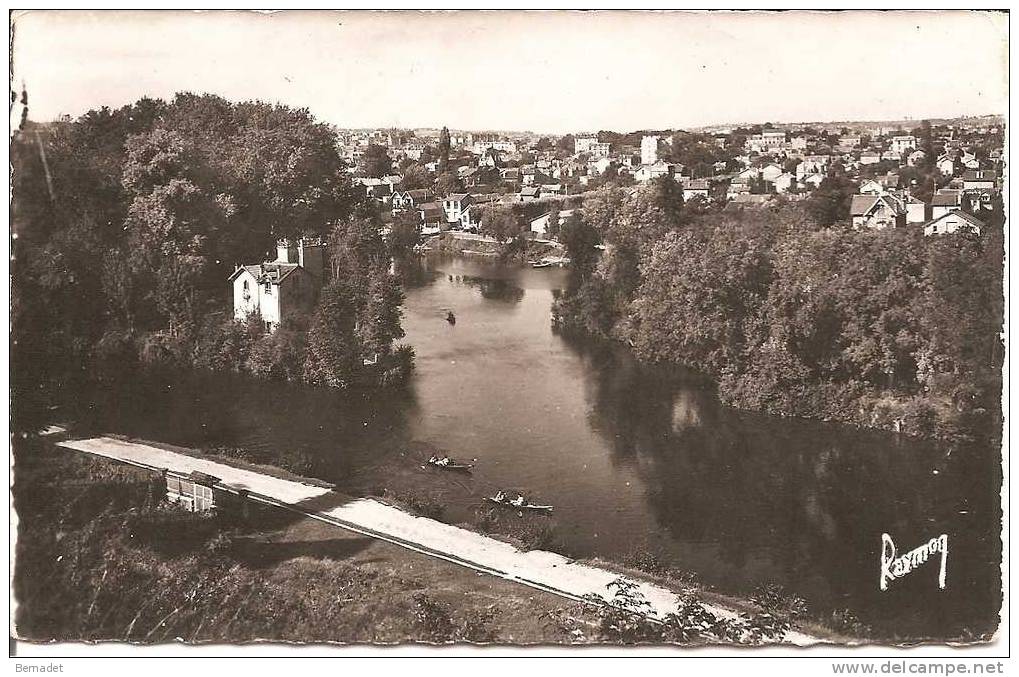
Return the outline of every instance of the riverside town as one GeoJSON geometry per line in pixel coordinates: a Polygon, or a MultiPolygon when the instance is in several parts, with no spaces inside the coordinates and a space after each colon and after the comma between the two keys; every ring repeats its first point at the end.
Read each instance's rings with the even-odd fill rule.
{"type": "Polygon", "coordinates": [[[964,658],[1002,650],[1002,471],[1006,254],[1008,235],[1007,13],[989,12],[470,12],[27,11],[12,13],[11,258],[12,645],[20,658],[52,647],[182,655],[223,645],[236,656],[294,642],[324,654],[347,645],[408,645],[444,654],[478,646],[607,647],[629,656],[651,645],[680,655],[695,647],[782,647],[787,651],[955,645],[964,658]]]}

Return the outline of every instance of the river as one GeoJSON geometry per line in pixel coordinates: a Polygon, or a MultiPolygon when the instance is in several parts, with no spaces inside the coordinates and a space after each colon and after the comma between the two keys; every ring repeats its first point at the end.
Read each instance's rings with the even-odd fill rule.
{"type": "Polygon", "coordinates": [[[642,368],[624,349],[559,336],[549,324],[554,291],[565,285],[565,270],[533,269],[460,259],[429,259],[407,293],[404,322],[406,341],[416,349],[416,371],[407,392],[363,395],[217,375],[168,373],[112,380],[74,397],[79,413],[98,429],[188,446],[228,445],[313,458],[317,474],[353,491],[395,485],[426,491],[448,506],[445,519],[462,522],[486,495],[501,487],[522,489],[539,502],[554,503],[556,529],[572,556],[622,559],[638,549],[650,549],[719,592],[742,595],[763,583],[776,583],[802,597],[818,615],[847,608],[881,636],[905,639],[971,638],[994,629],[1000,604],[999,462],[996,450],[948,447],[889,434],[734,410],[719,406],[710,383],[694,374],[642,368]],[[938,590],[936,560],[879,591],[881,533],[891,534],[901,554],[944,532],[949,542],[946,589],[938,590]],[[458,458],[478,460],[474,477],[423,470],[424,445],[444,449],[458,458]],[[446,310],[455,312],[456,324],[445,322],[446,310]]]}

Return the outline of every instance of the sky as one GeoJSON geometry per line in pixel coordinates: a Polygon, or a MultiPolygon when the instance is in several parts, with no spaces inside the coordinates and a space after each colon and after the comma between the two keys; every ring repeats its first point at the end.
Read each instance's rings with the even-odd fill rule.
{"type": "Polygon", "coordinates": [[[684,128],[726,123],[870,120],[998,114],[1007,112],[1007,15],[971,12],[539,12],[234,12],[220,11],[80,12],[34,10],[14,14],[13,88],[27,87],[32,120],[47,120],[103,106],[120,107],[144,96],[169,98],[179,91],[216,93],[230,100],[258,99],[309,108],[318,119],[343,127],[448,127],[452,129],[550,132],[684,128]]]}

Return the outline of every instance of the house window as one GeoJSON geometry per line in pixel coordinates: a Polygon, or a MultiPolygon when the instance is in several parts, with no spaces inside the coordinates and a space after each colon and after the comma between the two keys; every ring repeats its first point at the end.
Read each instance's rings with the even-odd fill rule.
{"type": "Polygon", "coordinates": [[[243,299],[248,300],[250,297],[249,284],[249,280],[244,280],[243,283],[243,294],[242,292],[243,299]]]}
{"type": "Polygon", "coordinates": [[[272,295],[272,286],[271,282],[266,281],[264,287],[264,293],[268,295],[272,295]]]}

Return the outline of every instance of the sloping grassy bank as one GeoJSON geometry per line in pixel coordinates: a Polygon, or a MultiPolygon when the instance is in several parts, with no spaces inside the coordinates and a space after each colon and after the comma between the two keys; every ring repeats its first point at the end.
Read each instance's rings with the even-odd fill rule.
{"type": "Polygon", "coordinates": [[[708,608],[688,591],[682,591],[678,611],[657,624],[644,618],[650,608],[633,582],[620,578],[609,585],[615,607],[573,603],[367,539],[268,508],[195,514],[165,502],[159,477],[134,467],[55,450],[37,439],[21,439],[16,446],[15,504],[20,518],[15,575],[18,637],[37,640],[204,641],[247,641],[259,639],[348,642],[645,642],[696,643],[720,641],[754,644],[782,639],[795,617],[756,603],[754,612],[726,615],[708,608]]]}
{"type": "Polygon", "coordinates": [[[17,636],[33,641],[240,642],[259,640],[356,643],[441,642],[445,641],[527,643],[569,641],[556,627],[534,622],[544,614],[563,614],[593,623],[591,614],[559,598],[417,554],[273,508],[255,508],[246,520],[237,515],[189,513],[163,502],[161,482],[147,471],[97,458],[55,450],[42,441],[22,440],[16,444],[15,506],[19,520],[14,583],[17,636]]]}

